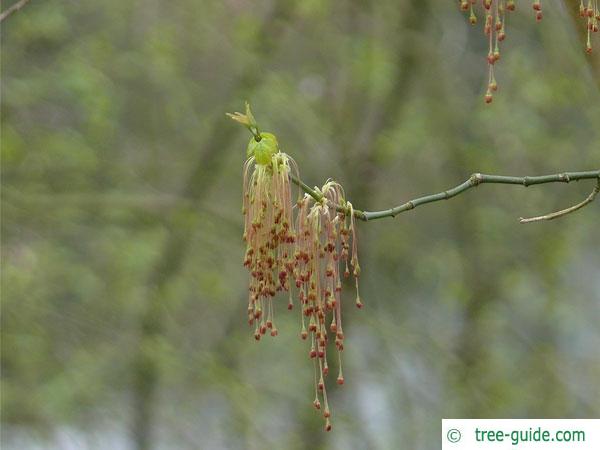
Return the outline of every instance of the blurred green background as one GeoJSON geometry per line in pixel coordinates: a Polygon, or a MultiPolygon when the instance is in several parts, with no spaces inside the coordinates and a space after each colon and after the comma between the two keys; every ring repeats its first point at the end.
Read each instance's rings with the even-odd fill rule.
{"type": "Polygon", "coordinates": [[[481,26],[471,27],[455,2],[431,0],[295,0],[278,1],[34,0],[2,24],[2,443],[4,449],[346,449],[439,448],[441,418],[588,418],[600,416],[600,301],[599,202],[561,220],[524,226],[516,218],[544,213],[579,202],[591,191],[593,181],[531,187],[483,185],[452,200],[425,206],[394,218],[358,225],[363,311],[354,308],[352,286],[346,286],[345,387],[329,382],[334,431],[325,434],[321,417],[312,409],[312,367],[300,338],[297,314],[285,314],[285,297],[278,304],[280,337],[255,343],[246,321],[247,274],[242,265],[241,173],[248,133],[223,115],[250,101],[262,129],[276,133],[283,149],[295,158],[308,185],[321,185],[329,176],[341,182],[356,208],[377,210],[456,185],[475,171],[519,176],[594,169],[600,167],[600,53],[586,57],[580,35],[584,25],[575,21],[562,1],[545,2],[545,20],[536,25],[529,2],[518,2],[518,11],[509,17],[497,78],[500,88],[491,106],[484,105],[487,49],[481,26]]]}

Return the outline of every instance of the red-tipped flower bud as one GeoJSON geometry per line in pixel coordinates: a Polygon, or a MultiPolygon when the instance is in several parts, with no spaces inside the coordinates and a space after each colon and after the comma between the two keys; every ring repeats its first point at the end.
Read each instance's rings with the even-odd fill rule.
{"type": "Polygon", "coordinates": [[[493,98],[491,90],[490,91],[489,87],[485,95],[484,100],[485,98],[485,103],[489,104],[492,102],[493,98]]]}

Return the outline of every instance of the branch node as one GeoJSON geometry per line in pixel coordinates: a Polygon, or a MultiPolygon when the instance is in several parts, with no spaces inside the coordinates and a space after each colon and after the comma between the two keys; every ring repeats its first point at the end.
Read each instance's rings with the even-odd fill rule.
{"type": "Polygon", "coordinates": [[[470,181],[473,186],[477,186],[483,182],[483,175],[480,173],[475,173],[470,176],[470,181]]]}

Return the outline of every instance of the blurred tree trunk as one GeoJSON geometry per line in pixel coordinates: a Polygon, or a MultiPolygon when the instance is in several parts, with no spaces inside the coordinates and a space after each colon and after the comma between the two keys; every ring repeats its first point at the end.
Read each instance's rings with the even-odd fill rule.
{"type": "MultiPolygon", "coordinates": [[[[134,407],[133,432],[136,450],[147,450],[152,447],[153,413],[154,400],[160,371],[159,364],[152,352],[153,344],[163,333],[168,283],[179,271],[186,257],[188,248],[196,228],[196,218],[180,217],[174,215],[168,222],[168,234],[155,266],[150,272],[147,282],[147,303],[141,317],[139,349],[133,360],[133,403],[134,407]]],[[[197,163],[191,171],[182,193],[183,197],[190,200],[199,208],[202,201],[219,171],[221,165],[226,159],[223,154],[230,146],[236,134],[232,132],[231,124],[224,116],[225,109],[218,112],[212,129],[209,133],[202,153],[197,163]]],[[[291,18],[295,2],[278,2],[268,16],[264,17],[252,50],[263,58],[267,59],[274,54],[286,21],[291,18]]],[[[264,69],[260,66],[248,67],[237,84],[230,98],[246,99],[250,92],[260,85],[264,69]]]]}
{"type": "MultiPolygon", "coordinates": [[[[482,254],[483,241],[477,239],[481,233],[480,224],[477,216],[479,199],[468,195],[455,202],[449,214],[452,228],[453,241],[457,243],[463,264],[462,295],[457,299],[463,306],[463,325],[456,342],[456,362],[451,371],[450,381],[452,385],[451,394],[464,400],[459,411],[445,412],[444,414],[457,414],[470,418],[486,416],[486,401],[485,392],[488,387],[483,384],[491,379],[485,372],[489,355],[486,346],[486,330],[481,316],[499,299],[498,279],[493,275],[504,262],[499,260],[492,264],[487,264],[482,254]]],[[[447,146],[440,151],[440,155],[445,155],[447,165],[454,169],[446,171],[447,179],[452,180],[465,179],[469,174],[478,170],[484,159],[477,154],[471,153],[467,154],[461,146],[461,142],[469,138],[458,138],[455,130],[468,130],[461,125],[467,122],[471,108],[457,108],[447,87],[440,81],[443,69],[436,58],[429,58],[430,74],[426,79],[426,89],[429,94],[429,108],[432,125],[447,146]]]]}
{"type": "Polygon", "coordinates": [[[395,81],[387,95],[381,101],[374,103],[367,98],[363,102],[366,106],[362,115],[352,124],[342,118],[337,125],[340,130],[339,135],[344,137],[339,146],[347,181],[346,191],[351,193],[350,197],[356,206],[367,208],[369,200],[372,199],[370,184],[375,180],[378,169],[376,161],[377,155],[376,143],[379,136],[394,128],[400,112],[405,103],[409,87],[419,63],[418,37],[427,26],[428,0],[408,0],[403,3],[401,21],[389,32],[398,37],[394,51],[395,81]]]}

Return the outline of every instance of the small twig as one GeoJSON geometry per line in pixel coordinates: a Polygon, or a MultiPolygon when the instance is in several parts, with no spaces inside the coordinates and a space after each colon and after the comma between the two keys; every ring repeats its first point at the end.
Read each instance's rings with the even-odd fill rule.
{"type": "Polygon", "coordinates": [[[600,191],[600,179],[599,177],[597,184],[587,198],[581,202],[568,208],[555,212],[540,216],[529,218],[520,218],[519,221],[521,224],[536,222],[546,220],[552,220],[566,215],[576,211],[584,207],[588,204],[592,202],[600,191]]]}
{"type": "Polygon", "coordinates": [[[18,11],[26,5],[31,0],[20,0],[7,9],[1,13],[0,14],[0,23],[4,21],[7,18],[14,13],[18,11]]]}

